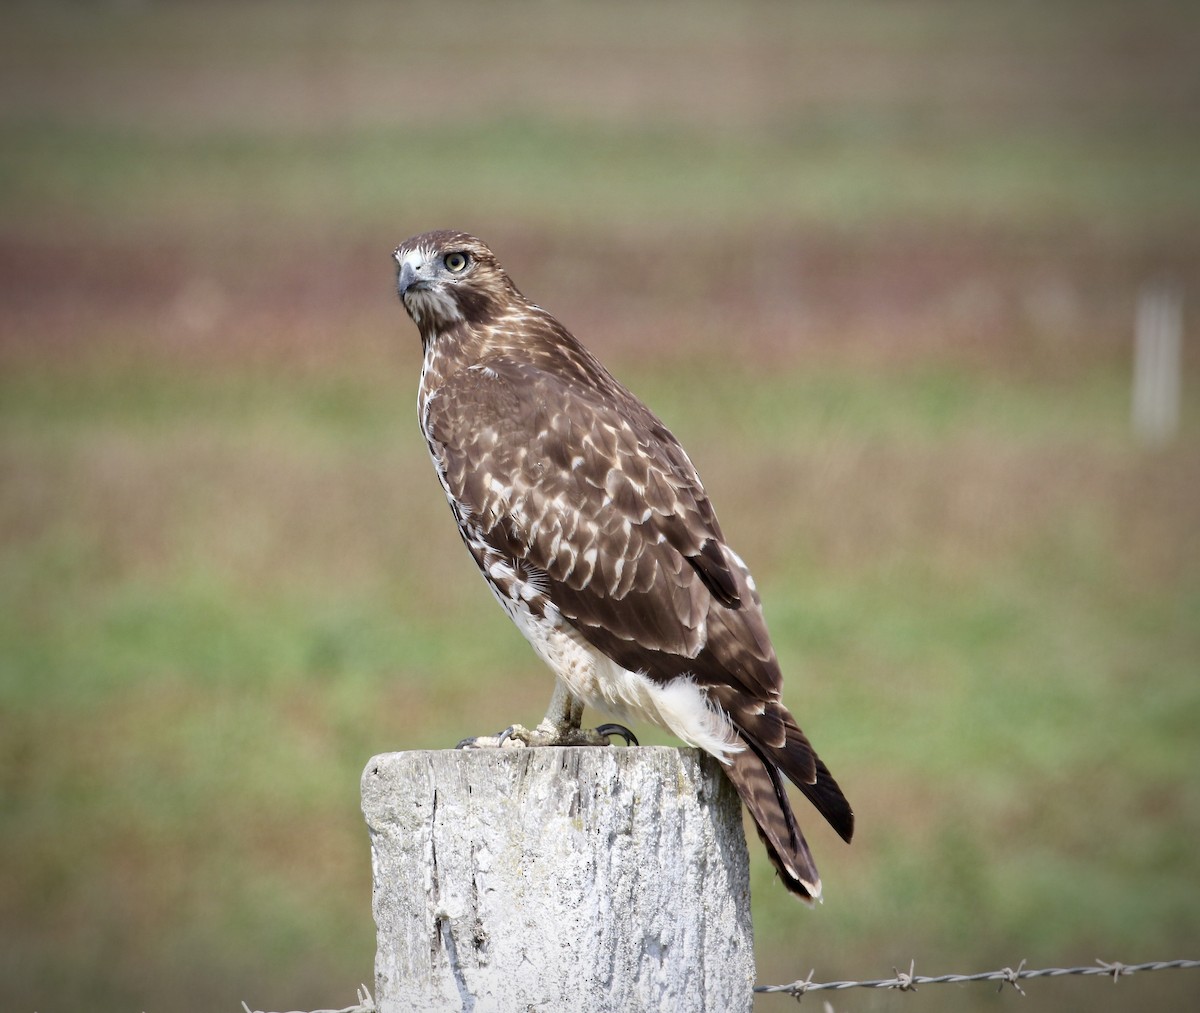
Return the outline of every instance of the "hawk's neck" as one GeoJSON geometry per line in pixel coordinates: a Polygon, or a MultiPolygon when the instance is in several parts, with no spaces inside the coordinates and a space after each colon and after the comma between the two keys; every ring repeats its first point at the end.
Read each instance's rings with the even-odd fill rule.
{"type": "Polygon", "coordinates": [[[424,352],[421,377],[421,400],[438,389],[457,372],[480,362],[502,350],[503,346],[497,339],[497,327],[493,325],[472,325],[461,322],[444,329],[433,329],[428,334],[422,333],[424,352]]]}
{"type": "Polygon", "coordinates": [[[579,380],[594,381],[604,372],[597,361],[550,315],[535,305],[522,301],[515,301],[492,319],[481,323],[460,321],[443,328],[431,328],[422,334],[424,353],[421,383],[422,398],[436,391],[457,372],[496,357],[501,357],[538,366],[549,371],[575,375],[579,380]]]}

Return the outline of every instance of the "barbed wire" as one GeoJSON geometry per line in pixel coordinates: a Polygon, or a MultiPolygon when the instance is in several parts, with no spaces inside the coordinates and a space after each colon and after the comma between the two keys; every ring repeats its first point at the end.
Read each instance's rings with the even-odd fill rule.
{"type": "MultiPolygon", "coordinates": [[[[377,1007],[365,983],[357,989],[356,996],[358,1000],[356,1004],[339,1010],[320,1010],[308,1011],[308,1013],[377,1013],[377,1007]]],[[[242,1006],[244,1013],[263,1013],[263,1011],[253,1011],[243,999],[242,1006]]],[[[301,1011],[292,1011],[292,1013],[301,1013],[301,1011]]]]}
{"type": "Polygon", "coordinates": [[[1098,960],[1096,965],[1067,968],[1026,969],[1024,959],[1014,968],[1006,967],[999,970],[972,974],[950,974],[934,976],[916,975],[914,959],[907,973],[894,968],[894,978],[860,981],[813,982],[812,978],[815,971],[810,971],[807,978],[784,985],[756,985],[753,992],[761,994],[782,993],[791,995],[799,1001],[808,992],[857,988],[895,989],[902,991],[916,991],[918,985],[986,981],[999,981],[1001,991],[1005,984],[1011,984],[1021,995],[1025,994],[1019,982],[1027,979],[1073,975],[1099,975],[1111,977],[1114,983],[1122,977],[1145,971],[1155,971],[1175,968],[1186,969],[1200,968],[1200,960],[1185,959],[1128,964],[1098,960]]]}
{"type": "MultiPolygon", "coordinates": [[[[901,991],[916,991],[919,985],[992,981],[999,981],[1001,991],[1005,984],[1011,984],[1021,995],[1025,995],[1019,981],[1045,977],[1076,976],[1109,976],[1115,984],[1119,979],[1136,973],[1172,969],[1200,969],[1200,960],[1184,959],[1128,964],[1118,961],[1108,962],[1098,958],[1095,965],[1065,968],[1026,969],[1024,959],[1015,968],[1007,967],[998,970],[971,974],[919,975],[915,973],[915,959],[907,972],[893,968],[894,978],[854,981],[813,982],[814,970],[806,978],[784,985],[758,985],[752,990],[759,994],[787,994],[799,1001],[809,992],[858,988],[893,989],[901,991]]],[[[357,991],[357,1004],[338,1010],[314,1010],[307,1013],[377,1013],[377,1007],[367,987],[362,984],[357,991]]],[[[251,1009],[244,1000],[242,1006],[244,1013],[264,1013],[251,1009]]]]}

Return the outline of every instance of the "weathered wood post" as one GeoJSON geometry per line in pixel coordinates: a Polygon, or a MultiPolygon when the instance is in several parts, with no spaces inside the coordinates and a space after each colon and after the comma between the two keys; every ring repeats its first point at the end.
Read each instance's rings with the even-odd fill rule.
{"type": "Polygon", "coordinates": [[[754,979],[748,865],[739,800],[712,758],[695,749],[584,747],[390,753],[372,758],[362,776],[363,811],[370,831],[377,928],[376,997],[379,1013],[466,1011],[750,1011],[754,979]]]}

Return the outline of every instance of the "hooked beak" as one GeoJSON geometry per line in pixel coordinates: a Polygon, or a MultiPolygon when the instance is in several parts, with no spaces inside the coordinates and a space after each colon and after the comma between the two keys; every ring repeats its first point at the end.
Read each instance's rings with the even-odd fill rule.
{"type": "Polygon", "coordinates": [[[415,270],[411,263],[406,260],[399,263],[397,285],[398,294],[402,300],[408,289],[418,282],[418,278],[415,270]]]}

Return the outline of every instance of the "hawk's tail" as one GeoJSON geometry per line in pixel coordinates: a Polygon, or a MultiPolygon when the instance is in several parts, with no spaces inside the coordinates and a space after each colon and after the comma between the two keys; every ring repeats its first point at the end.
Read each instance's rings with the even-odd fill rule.
{"type": "Polygon", "coordinates": [[[851,842],[854,828],[854,814],[840,787],[811,745],[791,714],[781,706],[779,716],[782,726],[784,742],[782,747],[771,749],[768,754],[780,768],[783,774],[795,784],[845,842],[851,842]]]}
{"type": "Polygon", "coordinates": [[[848,841],[853,833],[853,814],[835,780],[802,736],[795,746],[797,752],[804,751],[807,759],[801,766],[803,773],[796,777],[791,764],[781,767],[776,760],[787,760],[787,750],[772,751],[777,755],[770,758],[753,742],[742,736],[738,736],[745,749],[727,758],[725,770],[751,815],[771,861],[788,890],[809,902],[821,897],[821,883],[812,855],[796,820],[785,786],[785,775],[791,779],[844,839],[848,841]],[[813,772],[810,782],[807,771],[813,772]]]}

